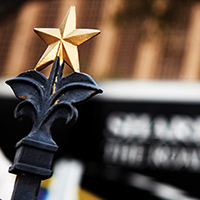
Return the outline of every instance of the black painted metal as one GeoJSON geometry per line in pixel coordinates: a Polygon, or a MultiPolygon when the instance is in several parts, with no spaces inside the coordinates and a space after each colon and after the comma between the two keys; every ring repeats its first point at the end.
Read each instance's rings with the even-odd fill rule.
{"type": "Polygon", "coordinates": [[[12,199],[28,200],[31,199],[37,199],[37,196],[39,189],[41,181],[41,179],[40,177],[36,177],[32,175],[28,174],[23,174],[21,173],[17,176],[14,189],[12,197],[12,199]]]}
{"type": "Polygon", "coordinates": [[[17,98],[23,101],[17,105],[14,114],[16,118],[20,118],[23,116],[27,116],[31,117],[33,124],[32,129],[28,136],[27,136],[17,143],[16,148],[16,155],[12,166],[10,167],[9,172],[13,173],[18,175],[16,181],[13,193],[12,200],[23,200],[27,199],[32,200],[36,200],[38,189],[40,185],[40,181],[51,177],[52,173],[51,167],[52,165],[53,157],[58,148],[58,147],[51,137],[51,126],[53,122],[59,118],[66,118],[66,125],[73,125],[76,121],[78,116],[78,112],[76,108],[76,104],[84,102],[102,91],[91,77],[87,74],[75,72],[62,78],[62,74],[64,63],[60,65],[59,61],[59,57],[57,57],[53,65],[50,75],[48,79],[40,72],[33,70],[27,71],[10,80],[6,81],[7,84],[11,86],[17,98]]]}

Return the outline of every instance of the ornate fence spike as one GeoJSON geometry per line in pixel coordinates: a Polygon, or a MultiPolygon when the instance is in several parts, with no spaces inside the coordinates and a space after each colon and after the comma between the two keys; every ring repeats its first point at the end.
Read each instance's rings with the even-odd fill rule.
{"type": "Polygon", "coordinates": [[[35,70],[26,71],[14,78],[6,81],[6,82],[12,89],[18,99],[23,100],[17,106],[14,114],[16,118],[27,116],[31,117],[33,123],[31,132],[27,136],[17,143],[16,148],[16,155],[12,166],[10,167],[9,172],[17,174],[15,186],[12,197],[12,200],[36,200],[41,180],[51,177],[52,173],[51,167],[54,154],[57,151],[58,147],[51,137],[51,125],[56,119],[65,118],[67,124],[71,125],[75,123],[78,116],[78,112],[75,106],[91,98],[102,91],[93,79],[93,78],[86,74],[79,72],[79,65],[77,61],[78,57],[77,50],[77,46],[99,33],[99,30],[83,29],[75,29],[75,9],[72,5],[63,22],[60,29],[37,29],[38,34],[46,41],[49,46],[37,65],[35,69],[41,69],[45,67],[53,61],[54,63],[49,78],[46,78],[42,73],[35,70]],[[62,77],[63,68],[66,62],[75,71],[68,76],[62,77]],[[52,49],[55,47],[58,48],[56,56],[51,51],[56,52],[52,49]]]}

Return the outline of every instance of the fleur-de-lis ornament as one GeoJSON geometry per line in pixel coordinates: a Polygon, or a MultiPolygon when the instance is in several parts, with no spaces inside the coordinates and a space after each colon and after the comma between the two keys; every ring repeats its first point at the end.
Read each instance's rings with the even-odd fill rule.
{"type": "MultiPolygon", "coordinates": [[[[51,137],[51,126],[54,121],[59,118],[66,118],[66,124],[73,125],[78,116],[78,112],[75,106],[89,99],[95,95],[102,92],[92,77],[84,73],[80,73],[80,69],[78,55],[78,46],[101,32],[99,30],[89,29],[76,29],[75,7],[71,6],[59,29],[39,28],[35,29],[35,32],[49,45],[36,66],[34,70],[27,71],[20,74],[16,77],[5,82],[11,87],[15,94],[21,101],[17,106],[14,113],[16,118],[19,118],[25,115],[31,117],[33,124],[32,129],[28,136],[19,141],[16,146],[17,150],[15,157],[14,162],[9,171],[18,175],[23,173],[32,174],[39,177],[39,180],[48,178],[52,175],[51,166],[53,156],[58,147],[51,137]],[[49,77],[47,78],[39,71],[50,65],[54,61],[49,77]],[[67,64],[74,72],[62,78],[63,67],[67,64]]],[[[17,192],[14,192],[12,199],[16,199],[24,200],[17,192]]],[[[25,178],[20,175],[21,179],[25,178]]],[[[30,193],[33,193],[30,188],[30,193]]]]}
{"type": "Polygon", "coordinates": [[[49,45],[43,55],[37,64],[34,70],[27,71],[17,76],[16,78],[6,81],[12,88],[16,96],[23,101],[16,107],[15,114],[17,118],[23,115],[29,115],[33,120],[33,127],[31,137],[40,134],[44,134],[41,132],[49,132],[50,124],[56,119],[60,117],[65,117],[67,123],[74,121],[77,117],[77,112],[74,106],[78,103],[80,103],[90,98],[96,94],[103,92],[89,75],[80,72],[77,47],[101,32],[99,30],[91,29],[76,29],[75,7],[71,6],[59,29],[57,28],[37,28],[33,30],[49,45]],[[50,75],[48,79],[41,73],[37,70],[41,70],[50,64],[54,62],[50,75]],[[65,63],[72,68],[75,72],[65,77],[62,77],[62,73],[65,63]]]}

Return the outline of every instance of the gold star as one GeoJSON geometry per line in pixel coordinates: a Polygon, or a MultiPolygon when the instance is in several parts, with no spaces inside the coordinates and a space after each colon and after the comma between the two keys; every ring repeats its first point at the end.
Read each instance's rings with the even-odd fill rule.
{"type": "Polygon", "coordinates": [[[78,50],[78,46],[95,36],[101,32],[99,30],[91,29],[76,29],[76,18],[75,7],[71,6],[60,27],[61,28],[35,28],[34,30],[48,45],[47,49],[46,50],[37,64],[35,68],[35,70],[41,70],[46,67],[55,60],[58,55],[60,58],[60,64],[61,62],[61,65],[64,60],[74,71],[79,72],[80,70],[79,63],[78,50]]]}

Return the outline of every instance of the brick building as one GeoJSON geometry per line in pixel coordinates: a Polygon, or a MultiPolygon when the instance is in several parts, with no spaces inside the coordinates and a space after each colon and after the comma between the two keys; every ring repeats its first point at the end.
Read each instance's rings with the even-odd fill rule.
{"type": "Polygon", "coordinates": [[[139,1],[135,1],[128,5],[127,0],[114,0],[110,1],[102,0],[91,1],[87,0],[78,1],[72,0],[60,0],[56,1],[48,0],[31,0],[21,1],[16,5],[10,4],[12,0],[2,2],[2,7],[0,15],[0,76],[14,76],[22,71],[34,68],[40,57],[46,48],[46,44],[33,32],[33,28],[54,28],[59,27],[67,11],[71,5],[75,5],[77,12],[77,28],[91,28],[100,29],[102,33],[99,36],[79,47],[81,71],[86,72],[95,77],[100,79],[105,78],[124,78],[147,79],[177,79],[198,80],[200,75],[199,70],[200,28],[200,24],[198,20],[200,16],[200,3],[194,0],[192,1],[169,1],[154,0],[146,11],[145,8],[147,0],[143,4],[139,1]],[[160,26],[161,22],[167,22],[167,26],[163,28],[160,26]],[[131,14],[126,6],[133,6],[131,14]]]}

